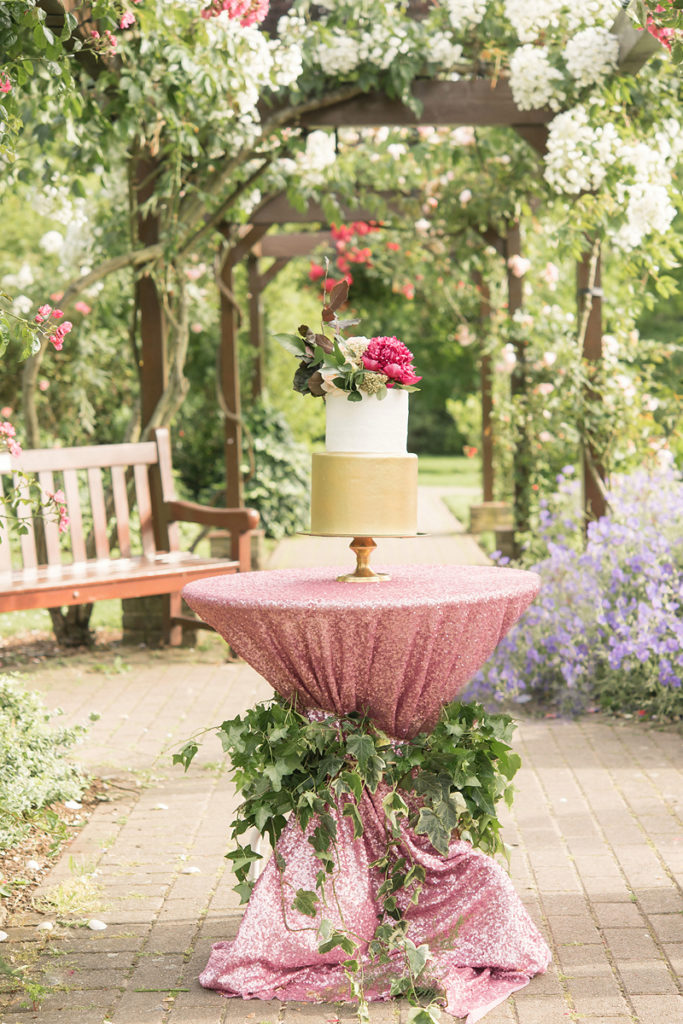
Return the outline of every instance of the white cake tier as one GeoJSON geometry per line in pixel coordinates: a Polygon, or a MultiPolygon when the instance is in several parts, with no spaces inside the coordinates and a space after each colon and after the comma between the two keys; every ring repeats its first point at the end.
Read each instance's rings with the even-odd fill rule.
{"type": "Polygon", "coordinates": [[[349,402],[345,392],[331,392],[325,396],[326,416],[326,452],[393,454],[407,454],[408,404],[409,392],[391,387],[383,401],[364,393],[361,402],[349,402]]]}

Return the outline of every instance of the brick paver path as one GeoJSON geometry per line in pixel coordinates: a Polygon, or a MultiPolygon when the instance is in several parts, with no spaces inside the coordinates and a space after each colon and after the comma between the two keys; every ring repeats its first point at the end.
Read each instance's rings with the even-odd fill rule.
{"type": "MultiPolygon", "coordinates": [[[[216,738],[208,735],[189,773],[170,766],[170,750],[198,729],[232,716],[269,694],[269,686],[246,665],[225,663],[217,639],[206,651],[152,652],[123,649],[117,663],[101,666],[101,655],[36,668],[29,685],[43,692],[49,706],[61,705],[68,721],[84,721],[93,709],[103,716],[91,728],[81,754],[86,767],[108,778],[111,801],[102,804],[41,884],[43,896],[82,882],[96,901],[76,918],[30,912],[6,927],[12,944],[24,943],[27,958],[52,990],[36,1012],[0,994],[0,1024],[263,1024],[301,1024],[353,1019],[352,1007],[228,1001],[196,983],[213,941],[233,937],[241,916],[223,858],[235,800],[216,738]],[[105,931],[92,932],[79,923],[92,916],[108,923],[105,931]],[[57,922],[49,934],[36,929],[44,919],[57,922]]],[[[554,950],[551,970],[486,1017],[487,1024],[557,1024],[572,1020],[595,1024],[683,1024],[683,739],[676,732],[591,716],[575,722],[521,720],[516,745],[523,758],[513,812],[505,815],[507,840],[512,846],[512,875],[518,891],[554,950]]],[[[464,561],[482,558],[479,552],[427,494],[427,519],[436,526],[430,539],[398,542],[396,558],[383,547],[381,561],[464,561]]],[[[352,557],[341,546],[302,537],[277,551],[275,565],[322,563],[331,553],[338,564],[352,557]]],[[[407,1006],[374,1004],[373,1024],[398,1024],[407,1020],[407,1006]]]]}

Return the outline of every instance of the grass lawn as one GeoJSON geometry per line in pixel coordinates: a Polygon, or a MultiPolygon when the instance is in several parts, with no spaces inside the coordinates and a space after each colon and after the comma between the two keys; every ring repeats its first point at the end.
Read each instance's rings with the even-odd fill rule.
{"type": "MultiPolygon", "coordinates": [[[[0,639],[8,639],[14,636],[34,632],[50,634],[52,630],[52,625],[48,609],[32,609],[0,614],[0,639]]],[[[90,622],[90,627],[96,629],[117,630],[121,629],[121,602],[117,599],[96,602],[90,622]]]]}

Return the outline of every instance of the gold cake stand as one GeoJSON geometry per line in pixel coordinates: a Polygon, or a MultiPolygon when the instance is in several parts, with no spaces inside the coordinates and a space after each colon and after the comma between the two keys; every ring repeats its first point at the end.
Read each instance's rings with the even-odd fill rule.
{"type": "MultiPolygon", "coordinates": [[[[344,574],[336,578],[338,582],[353,583],[376,583],[391,580],[391,575],[387,573],[376,573],[369,565],[370,558],[377,545],[372,537],[364,536],[357,536],[352,538],[349,548],[356,554],[356,567],[352,573],[344,574]]],[[[425,536],[426,534],[420,532],[413,534],[374,534],[379,538],[403,538],[425,536]]],[[[311,531],[301,531],[304,536],[336,537],[349,535],[321,533],[315,533],[311,531]]]]}

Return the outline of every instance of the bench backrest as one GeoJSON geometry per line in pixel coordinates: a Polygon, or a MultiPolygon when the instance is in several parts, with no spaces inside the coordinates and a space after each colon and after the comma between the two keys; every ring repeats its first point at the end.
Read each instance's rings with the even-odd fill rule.
{"type": "MultiPolygon", "coordinates": [[[[83,447],[25,450],[17,457],[0,457],[0,489],[4,478],[22,489],[28,484],[16,475],[18,471],[36,479],[44,493],[64,492],[69,520],[68,531],[72,562],[79,563],[89,558],[108,559],[115,557],[112,548],[116,548],[120,558],[129,558],[137,547],[150,559],[160,550],[178,550],[177,524],[168,524],[160,514],[153,518],[153,493],[158,508],[164,501],[174,499],[168,430],[156,430],[156,441],[83,447]]],[[[0,571],[10,571],[20,554],[24,569],[33,569],[42,564],[63,565],[68,558],[67,546],[60,537],[57,522],[44,518],[38,526],[31,518],[28,507],[22,506],[21,515],[27,529],[16,542],[4,519],[0,519],[0,571]]]]}

